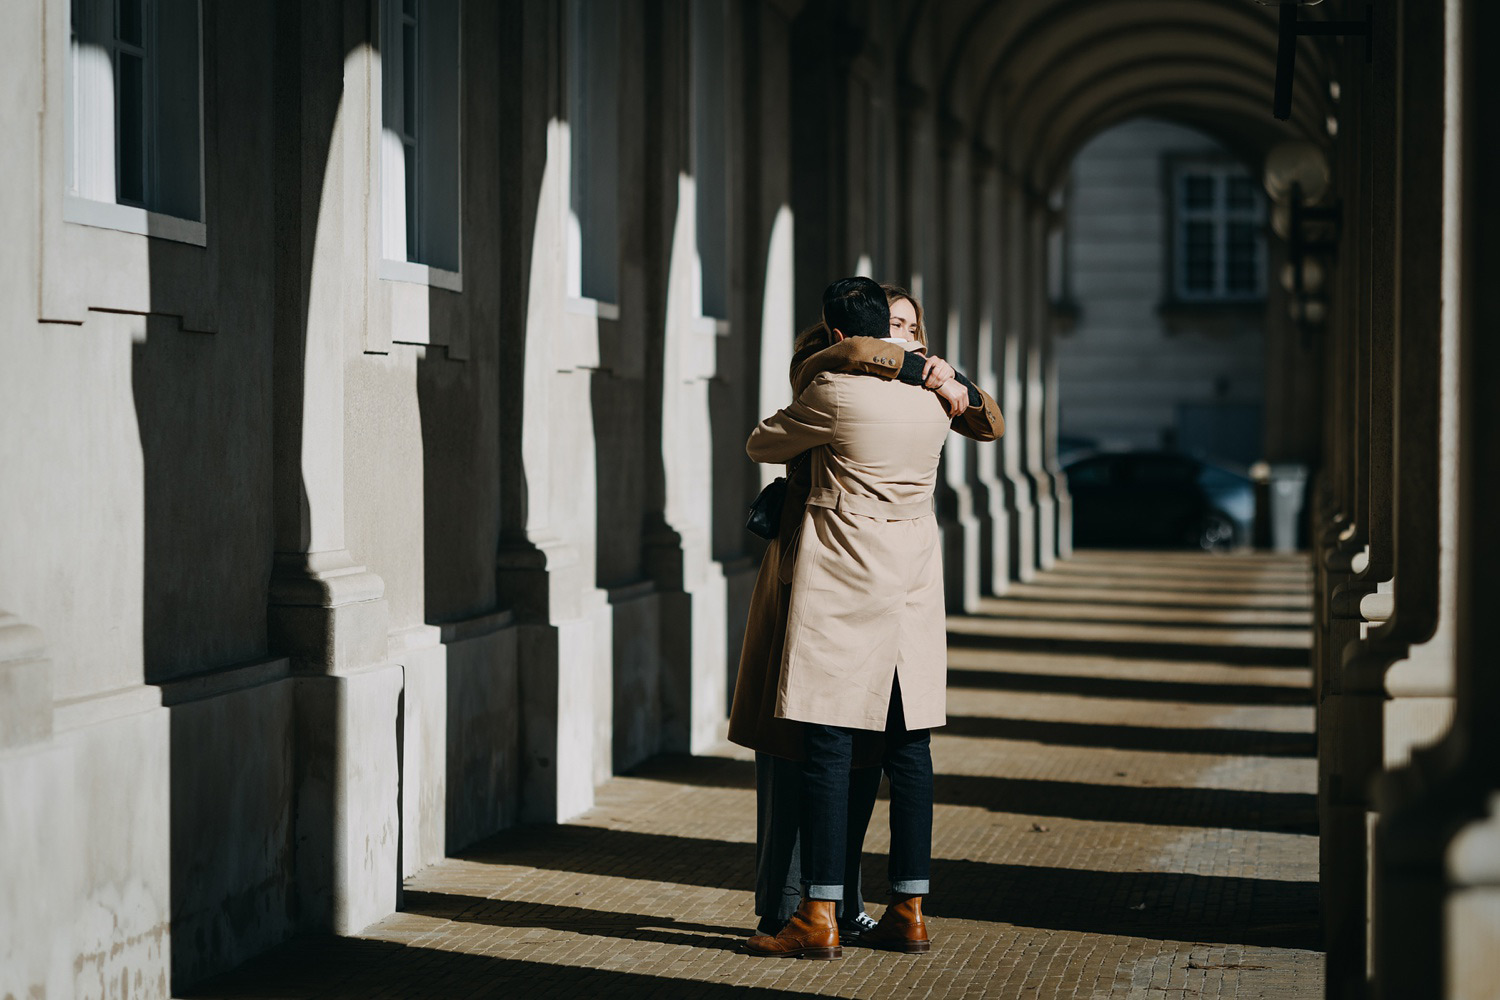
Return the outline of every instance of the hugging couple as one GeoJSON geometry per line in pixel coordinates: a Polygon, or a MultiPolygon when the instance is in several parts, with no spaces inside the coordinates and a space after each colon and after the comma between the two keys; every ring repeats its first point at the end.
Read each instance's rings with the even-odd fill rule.
{"type": "Polygon", "coordinates": [[[904,290],[855,276],[837,281],[824,290],[822,321],[799,335],[789,373],[796,401],[757,424],[746,445],[752,461],[787,465],[787,489],[775,536],[765,553],[753,592],[730,720],[729,738],[756,752],[758,815],[756,909],[761,924],[746,946],[751,955],[838,959],[846,942],[915,954],[931,948],[921,902],[929,890],[933,781],[929,730],[946,722],[946,636],[940,537],[932,505],[939,459],[949,428],[978,441],[994,441],[1004,430],[995,401],[927,349],[919,302],[904,290]],[[891,901],[878,923],[865,914],[860,885],[860,853],[883,772],[889,780],[891,901]]]}

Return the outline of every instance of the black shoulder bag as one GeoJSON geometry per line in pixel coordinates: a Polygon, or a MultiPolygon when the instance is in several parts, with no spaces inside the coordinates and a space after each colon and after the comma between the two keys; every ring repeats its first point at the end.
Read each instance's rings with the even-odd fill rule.
{"type": "MultiPolygon", "coordinates": [[[[776,538],[779,532],[780,522],[788,487],[788,478],[778,477],[761,490],[750,506],[745,529],[758,536],[768,540],[776,538]]],[[[789,467],[789,473],[795,472],[793,468],[789,467]]]]}

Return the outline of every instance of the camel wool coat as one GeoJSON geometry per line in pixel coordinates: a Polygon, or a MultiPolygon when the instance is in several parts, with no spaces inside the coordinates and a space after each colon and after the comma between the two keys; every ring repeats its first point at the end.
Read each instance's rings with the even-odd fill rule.
{"type": "MultiPolygon", "coordinates": [[[[788,491],[783,507],[779,535],[772,539],[765,551],[751,597],[746,629],[736,678],[728,734],[730,741],[757,751],[795,760],[803,756],[802,724],[775,716],[790,600],[790,581],[794,560],[782,558],[800,535],[806,497],[811,486],[808,462],[795,460],[788,470],[788,491]]],[[[859,372],[884,378],[895,378],[902,359],[893,355],[888,342],[857,336],[830,346],[810,345],[795,355],[788,373],[794,395],[800,395],[819,374],[832,371],[859,372]]],[[[960,434],[982,443],[996,440],[1004,432],[1004,421],[992,397],[980,390],[982,406],[972,406],[950,426],[960,434]]],[[[872,746],[856,746],[856,755],[879,760],[872,746]]]]}
{"type": "Polygon", "coordinates": [[[808,451],[809,488],[801,521],[782,556],[781,577],[790,569],[790,600],[775,709],[778,718],[867,730],[884,730],[894,681],[899,676],[907,726],[913,730],[941,726],[946,722],[946,642],[940,541],[932,503],[939,458],[951,422],[938,398],[926,389],[858,374],[827,373],[817,376],[793,404],[759,423],[746,445],[750,458],[761,463],[785,462],[808,451]]]}

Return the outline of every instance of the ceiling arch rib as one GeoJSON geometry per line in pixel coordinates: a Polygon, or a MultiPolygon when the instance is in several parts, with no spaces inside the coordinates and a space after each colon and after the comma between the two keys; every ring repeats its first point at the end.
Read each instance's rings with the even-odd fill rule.
{"type": "Polygon", "coordinates": [[[1079,39],[1047,61],[1037,64],[1034,71],[1005,80],[1010,84],[990,97],[999,99],[1004,113],[1008,115],[1015,107],[1045,96],[1070,76],[1076,78],[1111,63],[1185,57],[1218,58],[1264,80],[1267,87],[1274,85],[1274,51],[1240,33],[1216,24],[1184,25],[1144,25],[1127,31],[1102,31],[1079,39]]]}
{"type": "Polygon", "coordinates": [[[1179,84],[1144,86],[1136,92],[1112,98],[1065,126],[1060,123],[1049,129],[1045,144],[1023,168],[1025,178],[1037,191],[1050,191],[1068,170],[1077,151],[1093,137],[1112,126],[1136,117],[1157,117],[1196,127],[1223,142],[1255,168],[1268,149],[1278,141],[1296,136],[1294,132],[1266,114],[1261,95],[1249,95],[1240,89],[1204,88],[1185,93],[1179,84]]]}
{"type": "MultiPolygon", "coordinates": [[[[1136,92],[1145,85],[1166,88],[1177,87],[1184,91],[1213,87],[1241,94],[1252,101],[1260,97],[1265,78],[1260,74],[1240,66],[1210,57],[1179,57],[1130,60],[1107,65],[1081,80],[1045,88],[1051,99],[1023,103],[1007,129],[1006,160],[1014,164],[1034,149],[1043,155],[1046,151],[1036,144],[1036,137],[1051,123],[1066,119],[1075,105],[1094,106],[1112,99],[1113,95],[1136,92]]],[[[1289,125],[1293,133],[1317,141],[1319,127],[1302,108],[1289,125]]]]}
{"type": "MultiPolygon", "coordinates": [[[[1241,57],[1264,69],[1266,79],[1265,99],[1269,101],[1275,64],[1276,34],[1273,22],[1245,0],[1235,0],[1232,4],[1199,0],[1164,0],[1129,4],[1107,3],[1096,0],[1049,0],[1040,11],[1004,38],[989,37],[994,33],[978,30],[958,41],[940,97],[946,104],[948,112],[974,124],[993,142],[997,139],[995,102],[1026,88],[1027,82],[1079,57],[1086,48],[1104,39],[1138,38],[1148,55],[1151,36],[1176,38],[1172,47],[1155,52],[1164,58],[1182,54],[1179,46],[1188,45],[1188,51],[1201,51],[1201,40],[1237,38],[1241,57]],[[965,90],[964,81],[983,80],[977,87],[965,90]]],[[[1298,61],[1298,104],[1322,98],[1316,55],[1298,61]]]]}

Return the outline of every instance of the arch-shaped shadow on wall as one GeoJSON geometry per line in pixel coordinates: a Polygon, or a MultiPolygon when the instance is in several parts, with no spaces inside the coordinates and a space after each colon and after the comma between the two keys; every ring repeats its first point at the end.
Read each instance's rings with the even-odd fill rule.
{"type": "MultiPolygon", "coordinates": [[[[325,84],[341,75],[344,49],[338,42],[318,53],[317,40],[341,38],[342,13],[336,5],[305,9],[295,0],[201,8],[206,226],[218,260],[217,330],[190,333],[175,316],[147,316],[145,338],[132,347],[131,381],[142,451],[144,500],[143,623],[144,681],[160,686],[169,714],[169,837],[172,992],[278,944],[298,928],[307,911],[296,877],[298,844],[332,852],[332,803],[305,795],[297,762],[297,702],[288,664],[269,643],[267,596],[275,548],[295,549],[306,524],[306,489],[301,477],[305,357],[312,247],[340,100],[325,84]],[[323,86],[304,89],[303,58],[315,52],[325,60],[323,86]]],[[[176,299],[169,290],[183,281],[182,255],[206,252],[153,238],[148,249],[152,304],[176,299]]]]}

